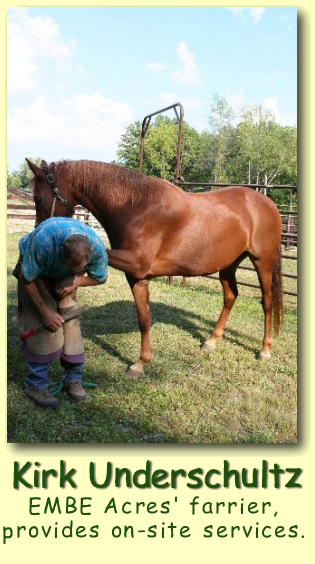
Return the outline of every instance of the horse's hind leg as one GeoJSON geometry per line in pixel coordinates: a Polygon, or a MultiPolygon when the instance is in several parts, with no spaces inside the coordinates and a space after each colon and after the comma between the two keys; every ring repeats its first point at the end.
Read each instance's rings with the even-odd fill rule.
{"type": "Polygon", "coordinates": [[[242,259],[240,259],[227,268],[219,272],[220,280],[223,288],[224,298],[224,304],[219,318],[209,339],[204,342],[201,348],[202,352],[210,352],[215,349],[217,340],[222,336],[228,317],[238,295],[235,273],[238,266],[242,259]]]}
{"type": "Polygon", "coordinates": [[[269,359],[271,355],[270,353],[271,343],[271,326],[272,304],[272,276],[273,262],[265,258],[263,259],[258,259],[250,257],[258,276],[262,294],[262,305],[264,313],[264,335],[262,348],[259,354],[259,359],[269,359]]]}
{"type": "Polygon", "coordinates": [[[137,310],[140,331],[141,333],[141,353],[138,361],[128,368],[126,375],[132,378],[137,378],[143,371],[145,365],[150,361],[152,357],[150,337],[151,316],[149,306],[149,282],[146,280],[138,280],[126,274],[126,277],[134,297],[137,310]]]}

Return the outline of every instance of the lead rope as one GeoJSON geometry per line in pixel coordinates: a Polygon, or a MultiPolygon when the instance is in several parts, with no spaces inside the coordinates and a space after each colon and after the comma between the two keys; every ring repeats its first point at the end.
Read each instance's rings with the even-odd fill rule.
{"type": "MultiPolygon", "coordinates": [[[[48,386],[48,388],[51,394],[55,397],[60,394],[60,393],[64,387],[64,378],[58,382],[51,382],[48,386]]],[[[82,381],[80,385],[84,388],[96,388],[97,384],[90,382],[82,381]]],[[[26,378],[22,378],[22,387],[25,389],[27,385],[26,382],[26,378]]]]}
{"type": "MultiPolygon", "coordinates": [[[[55,398],[62,390],[64,386],[64,379],[60,380],[62,381],[57,382],[53,382],[48,386],[51,393],[55,398]]],[[[82,381],[80,383],[83,388],[96,388],[97,384],[90,382],[86,382],[82,381]]]]}
{"type": "Polygon", "coordinates": [[[50,214],[50,218],[54,216],[55,208],[56,204],[56,201],[57,199],[55,195],[53,198],[51,210],[50,214]]]}

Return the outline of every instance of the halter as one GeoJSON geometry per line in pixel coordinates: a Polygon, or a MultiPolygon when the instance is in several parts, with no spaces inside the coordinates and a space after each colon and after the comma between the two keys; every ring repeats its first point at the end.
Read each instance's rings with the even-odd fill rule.
{"type": "Polygon", "coordinates": [[[59,190],[56,184],[55,179],[52,173],[51,174],[48,167],[42,167],[43,172],[46,174],[46,178],[49,185],[52,191],[53,197],[52,205],[50,213],[50,217],[53,217],[55,209],[56,201],[59,200],[64,207],[70,212],[71,216],[74,214],[74,210],[70,204],[68,203],[67,199],[62,198],[60,195],[59,190]]]}

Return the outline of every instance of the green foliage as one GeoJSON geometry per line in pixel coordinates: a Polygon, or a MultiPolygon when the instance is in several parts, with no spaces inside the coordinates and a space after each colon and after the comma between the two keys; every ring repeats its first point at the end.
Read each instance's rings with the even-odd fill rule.
{"type": "MultiPolygon", "coordinates": [[[[276,123],[274,114],[260,106],[244,107],[241,111],[238,123],[234,126],[235,116],[225,100],[216,96],[212,104],[209,118],[210,134],[213,140],[208,144],[214,154],[211,180],[218,182],[270,184],[297,184],[297,132],[295,127],[284,127],[276,123]]],[[[288,205],[296,203],[296,194],[292,194],[289,190],[273,190],[269,195],[279,204],[284,204],[288,205]]]]}
{"type": "Polygon", "coordinates": [[[134,170],[139,170],[140,141],[141,137],[141,125],[140,121],[136,121],[134,124],[130,124],[127,128],[125,134],[123,134],[120,140],[117,151],[118,159],[117,163],[134,170]]]}
{"type": "Polygon", "coordinates": [[[165,178],[169,180],[174,177],[176,163],[177,141],[176,121],[165,117],[159,116],[152,127],[148,130],[145,145],[143,169],[143,172],[152,176],[165,178]]]}
{"type": "MultiPolygon", "coordinates": [[[[209,129],[200,133],[184,122],[182,141],[181,175],[186,181],[195,182],[255,183],[264,184],[297,184],[297,127],[282,126],[275,122],[275,115],[259,106],[243,107],[238,117],[224,98],[216,95],[211,100],[208,121],[209,129]]],[[[178,132],[177,120],[159,115],[148,128],[146,136],[142,172],[150,176],[172,179],[175,174],[178,132]]],[[[138,121],[128,127],[119,144],[118,155],[120,164],[138,171],[140,149],[141,123],[138,121]]],[[[275,190],[270,194],[277,203],[287,205],[296,203],[296,195],[286,190],[275,190]]]]}
{"type": "MultiPolygon", "coordinates": [[[[7,171],[7,184],[12,187],[17,188],[26,189],[30,180],[34,176],[30,169],[26,161],[24,161],[19,165],[18,169],[11,172],[7,171]]],[[[41,161],[41,157],[29,157],[30,160],[39,166],[41,161]]]]}
{"type": "MultiPolygon", "coordinates": [[[[245,165],[250,162],[251,178],[251,182],[264,183],[266,178],[268,184],[274,183],[283,184],[296,184],[297,148],[296,128],[290,127],[284,127],[276,123],[272,113],[258,106],[243,109],[240,122],[237,127],[238,149],[239,163],[245,165]]],[[[246,174],[244,170],[242,172],[246,174]]]]}
{"type": "Polygon", "coordinates": [[[233,126],[233,121],[235,117],[234,113],[224,98],[215,95],[210,107],[210,114],[208,118],[208,122],[210,127],[210,132],[212,139],[211,148],[215,155],[215,159],[213,165],[212,180],[215,182],[230,182],[228,177],[232,153],[233,153],[233,143],[235,139],[235,130],[233,126]]]}
{"type": "MultiPolygon", "coordinates": [[[[148,128],[145,139],[142,172],[147,175],[155,177],[161,177],[170,180],[175,177],[176,160],[178,136],[178,125],[177,120],[162,116],[158,116],[153,124],[148,128]]],[[[183,127],[182,150],[182,162],[181,173],[187,181],[199,179],[202,172],[200,168],[200,159],[202,155],[204,142],[203,139],[194,128],[185,123],[183,127]]],[[[141,136],[141,126],[140,122],[136,122],[128,127],[119,144],[117,153],[119,158],[119,164],[135,170],[139,169],[140,140],[141,136]]]]}

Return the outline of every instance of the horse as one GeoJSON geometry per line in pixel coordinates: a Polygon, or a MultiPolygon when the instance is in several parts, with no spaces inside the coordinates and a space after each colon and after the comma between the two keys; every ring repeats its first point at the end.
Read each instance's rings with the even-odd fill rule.
{"type": "Polygon", "coordinates": [[[141,349],[139,359],[127,369],[127,376],[137,378],[152,358],[150,335],[151,316],[149,305],[149,280],[155,277],[168,276],[194,277],[208,275],[218,272],[223,291],[223,308],[211,335],[201,346],[202,351],[208,353],[212,352],[223,333],[227,320],[238,294],[235,274],[238,266],[248,256],[257,273],[260,284],[264,317],[264,336],[258,359],[270,359],[272,315],[274,333],[276,337],[282,320],[283,304],[282,300],[281,245],[282,222],[276,205],[267,197],[249,188],[236,186],[200,193],[188,193],[169,181],[150,177],[117,165],[87,160],[64,160],[48,164],[43,160],[39,166],[26,159],[34,177],[31,181],[38,223],[52,216],[72,216],[76,205],[81,204],[94,215],[106,231],[111,247],[107,252],[109,265],[125,273],[135,301],[141,335],[141,349]]]}

